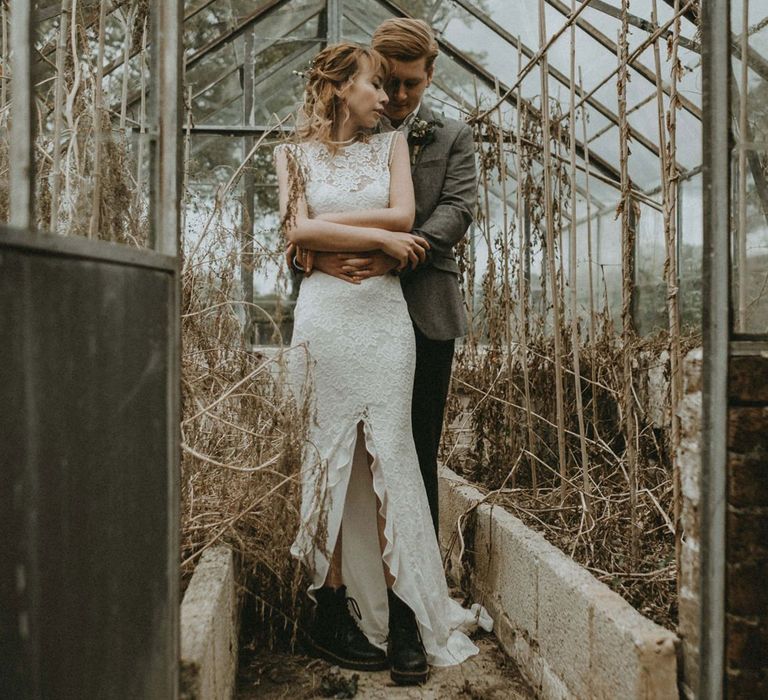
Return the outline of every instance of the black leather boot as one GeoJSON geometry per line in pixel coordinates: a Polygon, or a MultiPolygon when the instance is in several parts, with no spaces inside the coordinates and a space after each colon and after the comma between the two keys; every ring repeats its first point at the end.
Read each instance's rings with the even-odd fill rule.
{"type": "Polygon", "coordinates": [[[429,667],[414,613],[392,590],[388,588],[389,614],[389,634],[387,655],[390,663],[390,672],[392,680],[399,685],[410,685],[426,683],[429,675],[429,667]]]}
{"type": "Polygon", "coordinates": [[[317,605],[315,617],[310,636],[310,642],[318,656],[338,666],[352,670],[369,671],[383,670],[389,667],[385,652],[370,643],[352,616],[347,601],[351,601],[359,618],[360,614],[355,601],[346,597],[346,587],[343,586],[335,590],[329,587],[322,587],[316,591],[317,605]]]}

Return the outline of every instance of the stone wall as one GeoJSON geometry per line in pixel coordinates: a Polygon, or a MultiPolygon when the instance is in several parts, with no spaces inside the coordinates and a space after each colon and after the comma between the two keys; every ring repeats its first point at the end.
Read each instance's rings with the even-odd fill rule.
{"type": "Polygon", "coordinates": [[[727,513],[726,646],[726,697],[731,698],[768,698],[768,358],[757,356],[736,356],[731,358],[729,372],[728,491],[727,513]]]}

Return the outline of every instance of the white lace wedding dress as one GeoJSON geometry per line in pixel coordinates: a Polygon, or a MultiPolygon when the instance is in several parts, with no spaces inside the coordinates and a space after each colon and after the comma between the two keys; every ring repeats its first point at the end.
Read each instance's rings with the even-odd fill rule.
{"type": "MultiPolygon", "coordinates": [[[[376,496],[385,520],[386,547],[382,555],[395,579],[394,591],[414,611],[430,664],[438,666],[455,665],[478,651],[462,630],[474,622],[474,615],[450,598],[412,436],[411,400],[415,362],[414,333],[398,277],[387,275],[364,280],[359,286],[316,271],[302,281],[295,311],[295,325],[289,364],[290,382],[300,398],[310,390],[313,414],[303,465],[302,521],[291,553],[304,561],[313,574],[312,591],[324,583],[338,534],[342,527],[342,573],[349,595],[357,600],[362,614],[361,627],[372,643],[385,649],[388,624],[388,606],[377,527],[376,496]],[[364,443],[357,440],[359,423],[364,431],[364,443]],[[369,469],[366,451],[374,458],[369,469]]],[[[302,166],[309,215],[389,206],[389,164],[395,134],[387,133],[340,148],[333,157],[323,144],[283,145],[302,166]]]]}

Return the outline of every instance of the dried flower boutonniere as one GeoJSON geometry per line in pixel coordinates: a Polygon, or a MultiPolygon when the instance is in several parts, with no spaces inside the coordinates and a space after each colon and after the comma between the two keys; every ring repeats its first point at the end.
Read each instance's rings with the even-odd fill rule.
{"type": "Polygon", "coordinates": [[[435,140],[435,134],[437,127],[442,127],[443,125],[440,121],[434,120],[427,121],[416,117],[409,128],[408,141],[411,152],[411,165],[414,165],[421,150],[435,140]]]}

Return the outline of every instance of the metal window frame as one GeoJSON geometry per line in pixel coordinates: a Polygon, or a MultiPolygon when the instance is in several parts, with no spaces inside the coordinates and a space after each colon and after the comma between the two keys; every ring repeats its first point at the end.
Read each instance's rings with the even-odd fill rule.
{"type": "MultiPolygon", "coordinates": [[[[613,54],[617,56],[618,48],[616,43],[589,23],[584,17],[580,16],[575,21],[576,26],[585,32],[592,38],[613,54]]],[[[637,72],[640,76],[655,86],[656,82],[653,71],[638,59],[631,64],[630,68],[637,72]]],[[[678,93],[677,98],[682,108],[701,121],[703,111],[683,95],[678,93]]],[[[570,7],[560,0],[544,0],[548,5],[552,7],[565,17],[569,17],[571,13],[570,7]]],[[[664,83],[663,91],[669,98],[670,94],[670,86],[664,83]]]]}
{"type": "Polygon", "coordinates": [[[36,120],[34,113],[34,78],[33,49],[34,45],[33,4],[30,0],[16,0],[11,17],[10,37],[12,81],[11,86],[11,111],[9,180],[10,190],[10,226],[22,229],[32,229],[34,222],[34,144],[36,120]]]}
{"type": "MultiPolygon", "coordinates": [[[[492,31],[501,39],[505,41],[513,48],[519,43],[522,54],[529,60],[533,58],[535,54],[533,50],[520,41],[519,37],[515,38],[506,30],[479,8],[467,0],[452,0],[452,2],[474,17],[483,25],[492,31]]],[[[628,124],[629,134],[633,139],[652,154],[657,160],[661,157],[658,145],[653,143],[647,136],[640,132],[630,124],[628,124]]],[[[619,117],[595,97],[591,95],[586,101],[589,106],[615,126],[618,126],[619,117]]],[[[547,69],[550,76],[567,89],[569,81],[568,77],[550,63],[547,63],[547,69]]],[[[677,162],[678,169],[682,171],[686,168],[677,162]]]]}
{"type": "Polygon", "coordinates": [[[699,696],[703,700],[714,700],[723,696],[725,661],[726,468],[727,461],[728,379],[731,257],[730,253],[731,161],[730,117],[730,23],[729,0],[707,0],[702,7],[703,142],[707,144],[703,156],[703,380],[702,397],[700,514],[701,518],[699,696]]]}

